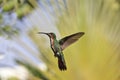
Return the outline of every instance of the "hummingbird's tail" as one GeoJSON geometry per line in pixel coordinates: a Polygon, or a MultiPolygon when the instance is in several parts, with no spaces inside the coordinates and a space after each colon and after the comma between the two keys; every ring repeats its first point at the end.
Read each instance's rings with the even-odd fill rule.
{"type": "Polygon", "coordinates": [[[60,55],[62,56],[58,56],[58,66],[60,70],[67,70],[66,64],[65,61],[64,56],[60,55]]]}

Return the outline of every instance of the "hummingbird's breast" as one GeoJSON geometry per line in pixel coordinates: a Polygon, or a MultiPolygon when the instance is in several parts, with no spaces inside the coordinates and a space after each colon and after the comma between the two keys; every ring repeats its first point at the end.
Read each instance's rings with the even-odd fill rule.
{"type": "Polygon", "coordinates": [[[54,39],[50,38],[51,47],[52,46],[54,45],[54,39]]]}
{"type": "Polygon", "coordinates": [[[60,45],[56,39],[50,39],[51,47],[52,48],[54,53],[56,54],[54,55],[60,55],[61,51],[62,51],[60,45]]]}
{"type": "Polygon", "coordinates": [[[50,40],[51,48],[55,51],[53,52],[57,52],[55,47],[55,43],[54,39],[50,38],[50,40]]]}

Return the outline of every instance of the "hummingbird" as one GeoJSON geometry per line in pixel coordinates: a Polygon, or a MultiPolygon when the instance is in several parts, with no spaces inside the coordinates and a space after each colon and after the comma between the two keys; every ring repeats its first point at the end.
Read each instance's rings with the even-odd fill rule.
{"type": "Polygon", "coordinates": [[[51,48],[54,54],[54,56],[58,58],[58,66],[61,71],[63,70],[67,70],[66,63],[64,57],[63,50],[70,45],[78,40],[79,38],[85,34],[84,32],[80,32],[73,34],[70,35],[63,38],[59,40],[57,40],[55,33],[49,32],[51,33],[39,32],[37,33],[40,34],[45,34],[50,38],[50,42],[51,48]]]}

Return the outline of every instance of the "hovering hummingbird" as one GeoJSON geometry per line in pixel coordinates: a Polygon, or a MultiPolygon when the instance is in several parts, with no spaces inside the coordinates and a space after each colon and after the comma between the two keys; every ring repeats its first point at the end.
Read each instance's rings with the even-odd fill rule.
{"type": "Polygon", "coordinates": [[[52,51],[54,52],[54,56],[58,58],[58,66],[60,70],[67,70],[66,64],[63,53],[62,51],[67,47],[78,40],[80,37],[84,35],[84,32],[80,32],[67,36],[63,38],[58,41],[56,38],[56,35],[54,33],[50,33],[38,32],[40,34],[44,34],[48,35],[50,39],[50,43],[52,51]]]}

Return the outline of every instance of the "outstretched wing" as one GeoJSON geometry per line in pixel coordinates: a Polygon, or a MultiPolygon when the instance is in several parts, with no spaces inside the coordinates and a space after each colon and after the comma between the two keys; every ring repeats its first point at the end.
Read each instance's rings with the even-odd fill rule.
{"type": "Polygon", "coordinates": [[[73,34],[63,38],[60,40],[59,39],[59,43],[63,51],[67,46],[68,46],[77,41],[80,37],[84,35],[84,32],[79,32],[74,34],[73,34]]]}

